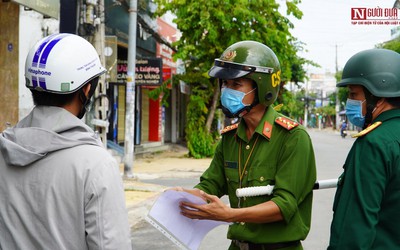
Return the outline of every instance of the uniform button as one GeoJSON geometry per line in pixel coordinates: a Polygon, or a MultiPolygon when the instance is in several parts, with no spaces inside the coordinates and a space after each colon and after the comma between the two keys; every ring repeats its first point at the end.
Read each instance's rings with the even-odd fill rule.
{"type": "Polygon", "coordinates": [[[262,175],[260,178],[260,181],[264,181],[264,177],[262,175]]]}
{"type": "Polygon", "coordinates": [[[245,222],[240,222],[240,223],[242,226],[245,225],[245,222]]]}
{"type": "Polygon", "coordinates": [[[247,175],[248,173],[247,169],[244,174],[247,175]]]}
{"type": "Polygon", "coordinates": [[[250,145],[246,145],[245,149],[246,148],[248,151],[250,149],[250,145]]]}
{"type": "Polygon", "coordinates": [[[268,132],[271,130],[269,128],[265,128],[265,131],[268,132]]]}

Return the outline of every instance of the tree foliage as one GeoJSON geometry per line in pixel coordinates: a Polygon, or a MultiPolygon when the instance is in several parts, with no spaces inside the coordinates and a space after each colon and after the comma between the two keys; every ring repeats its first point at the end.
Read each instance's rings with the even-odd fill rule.
{"type": "MultiPolygon", "coordinates": [[[[301,82],[305,76],[304,64],[309,63],[306,59],[297,56],[297,52],[302,45],[290,32],[294,25],[287,16],[292,16],[299,19],[303,16],[297,5],[300,0],[286,0],[286,15],[281,14],[282,10],[276,0],[200,0],[196,1],[182,0],[154,0],[158,5],[157,15],[161,16],[169,11],[177,17],[173,20],[181,34],[180,39],[173,43],[177,51],[173,58],[185,61],[187,79],[185,83],[195,86],[199,85],[199,78],[190,76],[196,74],[201,76],[211,68],[215,58],[219,57],[226,48],[234,43],[245,40],[251,40],[258,41],[267,45],[275,52],[281,64],[282,72],[282,81],[301,82]]],[[[218,93],[215,89],[215,81],[208,84],[202,84],[208,88],[201,90],[210,93],[210,95],[193,96],[201,93],[192,92],[191,100],[188,108],[199,105],[199,98],[209,98],[204,100],[203,113],[196,113],[198,119],[187,119],[187,143],[193,145],[199,141],[206,140],[211,140],[215,138],[191,138],[192,128],[203,126],[203,117],[212,116],[213,112],[204,112],[210,107],[216,106],[213,102],[212,93],[218,93]],[[192,139],[199,140],[193,143],[192,139]]],[[[197,148],[189,149],[191,155],[204,154],[197,151],[197,148]]],[[[213,145],[212,141],[203,145],[213,145]]],[[[212,81],[204,77],[202,80],[212,81]]]]}
{"type": "MultiPolygon", "coordinates": [[[[340,110],[344,110],[346,101],[348,97],[348,88],[344,87],[340,87],[339,89],[338,87],[338,98],[339,100],[340,110]]],[[[343,71],[339,71],[335,74],[336,82],[339,82],[341,80],[343,71]]]]}
{"type": "Polygon", "coordinates": [[[304,116],[304,110],[305,106],[304,95],[305,97],[304,91],[301,91],[297,93],[286,90],[281,90],[282,92],[275,103],[275,105],[283,104],[280,110],[281,113],[285,114],[285,115],[294,119],[299,120],[299,118],[304,116]]]}
{"type": "Polygon", "coordinates": [[[395,51],[399,53],[400,53],[400,39],[398,38],[393,40],[380,44],[377,45],[378,48],[383,48],[395,51]]]}
{"type": "MultiPolygon", "coordinates": [[[[176,15],[174,21],[177,25],[178,30],[182,33],[182,37],[173,44],[177,49],[176,58],[180,58],[186,62],[187,72],[198,70],[205,72],[211,67],[214,59],[219,57],[228,46],[236,42],[244,40],[252,40],[262,42],[271,48],[278,57],[281,63],[283,79],[290,80],[292,77],[292,63],[293,59],[299,60],[296,54],[298,41],[290,34],[290,30],[293,26],[289,19],[280,13],[279,5],[275,1],[267,0],[201,0],[197,1],[179,0],[156,0],[159,6],[158,14],[161,15],[169,11],[176,15]]],[[[286,1],[287,15],[291,15],[301,19],[302,13],[296,6],[298,0],[286,1]]]]}

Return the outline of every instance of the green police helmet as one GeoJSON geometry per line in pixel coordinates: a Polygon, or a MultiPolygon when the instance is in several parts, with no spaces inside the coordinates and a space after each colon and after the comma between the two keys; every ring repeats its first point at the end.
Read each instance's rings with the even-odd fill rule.
{"type": "Polygon", "coordinates": [[[227,80],[239,78],[243,77],[251,79],[257,84],[258,98],[259,102],[267,106],[273,103],[276,99],[279,90],[281,73],[280,64],[274,52],[267,46],[261,43],[253,41],[242,41],[234,44],[227,48],[219,58],[214,60],[214,65],[209,72],[209,76],[216,78],[227,80]]]}
{"type": "Polygon", "coordinates": [[[349,85],[362,85],[373,95],[377,97],[400,97],[400,54],[391,50],[383,49],[368,49],[370,50],[361,51],[350,58],[345,65],[342,76],[342,80],[338,82],[337,87],[343,87],[349,85]]]}

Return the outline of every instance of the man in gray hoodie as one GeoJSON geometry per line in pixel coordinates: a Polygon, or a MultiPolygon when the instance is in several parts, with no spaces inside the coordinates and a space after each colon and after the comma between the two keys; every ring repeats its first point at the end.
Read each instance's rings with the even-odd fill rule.
{"type": "Polygon", "coordinates": [[[123,186],[117,163],[104,148],[100,140],[93,131],[80,120],[84,114],[88,103],[95,90],[99,77],[105,70],[101,64],[97,53],[91,44],[81,37],[70,34],[55,34],[41,40],[30,51],[27,57],[25,68],[26,86],[31,90],[35,106],[30,114],[13,127],[7,129],[0,134],[0,250],[62,249],[131,249],[130,232],[125,203],[123,186]]]}

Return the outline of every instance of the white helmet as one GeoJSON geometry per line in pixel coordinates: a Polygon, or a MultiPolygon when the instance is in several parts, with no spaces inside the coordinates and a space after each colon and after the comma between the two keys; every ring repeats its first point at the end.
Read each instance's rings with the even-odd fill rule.
{"type": "Polygon", "coordinates": [[[88,41],[81,37],[73,34],[62,33],[51,35],[42,39],[30,50],[25,63],[25,69],[26,87],[40,91],[50,92],[60,94],[67,94],[72,93],[78,90],[92,79],[106,72],[106,70],[101,64],[97,51],[88,41]]]}

